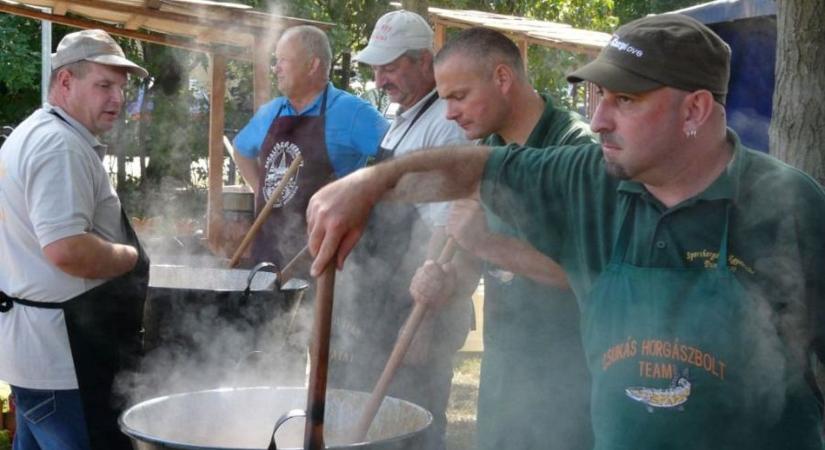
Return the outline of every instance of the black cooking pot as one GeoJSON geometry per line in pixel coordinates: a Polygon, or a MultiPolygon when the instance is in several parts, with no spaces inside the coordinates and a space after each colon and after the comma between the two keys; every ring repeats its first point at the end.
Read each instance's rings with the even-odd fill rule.
{"type": "Polygon", "coordinates": [[[290,322],[308,284],[305,280],[292,279],[280,287],[275,273],[266,271],[275,269],[271,263],[262,263],[251,270],[190,267],[179,265],[151,265],[148,292],[144,315],[144,347],[147,352],[159,347],[171,348],[190,353],[196,353],[205,345],[210,344],[210,336],[216,336],[216,332],[236,329],[246,342],[238,342],[238,353],[241,354],[258,348],[257,342],[269,326],[281,327],[286,334],[290,322]],[[280,317],[284,319],[277,323],[273,320],[280,317]]]}
{"type": "MultiPolygon", "coordinates": [[[[303,408],[306,404],[307,390],[302,388],[253,387],[208,390],[165,396],[144,401],[126,410],[119,418],[120,429],[130,437],[136,450],[182,449],[194,450],[237,450],[266,449],[271,439],[274,424],[287,411],[303,408]]],[[[325,405],[324,433],[327,449],[412,450],[424,449],[425,432],[432,422],[432,415],[423,408],[406,401],[390,397],[384,399],[365,442],[348,443],[348,439],[355,427],[370,394],[345,390],[328,390],[325,405]]],[[[303,446],[304,420],[294,419],[283,424],[274,435],[278,449],[297,449],[303,446]]]]}

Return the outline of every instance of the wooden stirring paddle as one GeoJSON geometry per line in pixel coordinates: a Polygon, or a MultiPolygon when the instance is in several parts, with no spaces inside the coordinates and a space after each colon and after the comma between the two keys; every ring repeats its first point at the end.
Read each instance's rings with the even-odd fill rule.
{"type": "Polygon", "coordinates": [[[233,268],[237,266],[242,256],[264,223],[268,218],[276,200],[280,198],[287,184],[293,177],[297,171],[302,161],[302,157],[299,153],[295,158],[290,165],[288,169],[265,205],[258,215],[255,221],[245,236],[229,263],[229,267],[233,268]]]}
{"type": "MultiPolygon", "coordinates": [[[[351,442],[356,443],[364,441],[371,425],[384,398],[391,382],[398,368],[402,363],[412,341],[428,309],[426,305],[416,303],[410,315],[405,323],[381,375],[366,404],[356,428],[351,442]]],[[[449,263],[452,259],[457,249],[457,243],[450,237],[446,242],[437,261],[441,265],[449,263]]]]}

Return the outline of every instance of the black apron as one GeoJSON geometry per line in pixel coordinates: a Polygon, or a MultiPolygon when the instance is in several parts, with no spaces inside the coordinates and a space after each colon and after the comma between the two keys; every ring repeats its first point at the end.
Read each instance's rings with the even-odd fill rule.
{"type": "MultiPolygon", "coordinates": [[[[389,352],[400,327],[410,311],[411,303],[397,300],[409,296],[407,290],[414,271],[426,259],[426,245],[415,245],[419,238],[429,238],[429,236],[412,236],[414,228],[421,229],[424,225],[415,205],[396,202],[379,202],[373,209],[369,220],[358,245],[354,248],[347,268],[338,278],[349,286],[342,292],[344,300],[336,303],[336,320],[333,324],[331,359],[362,364],[369,360],[375,360],[376,354],[383,356],[389,352]],[[410,260],[415,260],[419,263],[410,265],[410,260]]],[[[379,147],[377,154],[368,164],[374,164],[393,157],[397,148],[423,113],[438,99],[435,92],[425,102],[422,107],[414,116],[401,136],[391,148],[379,147]]],[[[385,362],[381,360],[375,365],[374,370],[380,370],[385,362]]]]}
{"type": "Polygon", "coordinates": [[[259,157],[260,179],[256,199],[256,215],[260,212],[292,162],[299,154],[303,158],[298,171],[283,191],[281,198],[275,201],[270,215],[254,241],[252,252],[254,262],[268,261],[281,268],[306,245],[306,209],[311,196],[331,179],[335,178],[335,171],[329,159],[325,137],[325,117],[328,88],[324,88],[319,116],[280,116],[286,103],[281,106],[264,139],[259,157]]]}
{"type": "MultiPolygon", "coordinates": [[[[396,341],[399,330],[409,315],[413,304],[409,291],[410,282],[416,270],[426,259],[427,245],[431,232],[422,219],[415,205],[395,202],[379,202],[373,209],[365,230],[342,272],[337,276],[336,283],[339,298],[336,300],[332,328],[329,381],[331,387],[367,391],[372,390],[396,341]]],[[[443,437],[446,424],[446,408],[452,371],[452,359],[442,357],[444,344],[438,336],[434,340],[430,360],[418,366],[405,365],[395,376],[388,394],[411,401],[430,411],[435,416],[422,449],[444,449],[443,437]]],[[[437,99],[437,94],[432,94],[413,118],[400,138],[392,148],[380,147],[376,161],[392,158],[397,148],[420,117],[437,99]]]]}
{"type": "Polygon", "coordinates": [[[128,450],[132,448],[128,438],[120,432],[117,423],[119,410],[114,407],[111,393],[115,375],[122,370],[134,370],[140,357],[142,345],[142,318],[148,283],[150,262],[135,233],[123,209],[120,210],[126,233],[126,244],[136,247],[138,251],[138,260],[132,270],[62,303],[45,303],[13,298],[0,292],[0,312],[6,312],[17,304],[24,306],[63,310],[90,442],[92,450],[128,450]]]}

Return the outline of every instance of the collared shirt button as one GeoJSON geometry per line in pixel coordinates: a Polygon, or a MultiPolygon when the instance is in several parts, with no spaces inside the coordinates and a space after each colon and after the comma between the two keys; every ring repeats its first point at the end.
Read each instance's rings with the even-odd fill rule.
{"type": "Polygon", "coordinates": [[[656,243],[656,247],[659,249],[664,249],[667,245],[668,244],[664,241],[657,241],[656,243]]]}

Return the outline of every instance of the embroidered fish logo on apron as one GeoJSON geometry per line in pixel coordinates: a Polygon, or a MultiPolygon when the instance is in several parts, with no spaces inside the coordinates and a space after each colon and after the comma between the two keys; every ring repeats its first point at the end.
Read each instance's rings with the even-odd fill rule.
{"type": "Polygon", "coordinates": [[[625,392],[628,397],[645,405],[648,411],[652,413],[654,408],[677,408],[683,411],[683,406],[688,400],[691,393],[691,384],[688,378],[688,370],[686,367],[681,375],[677,374],[673,377],[669,388],[631,387],[626,388],[625,392]]]}

